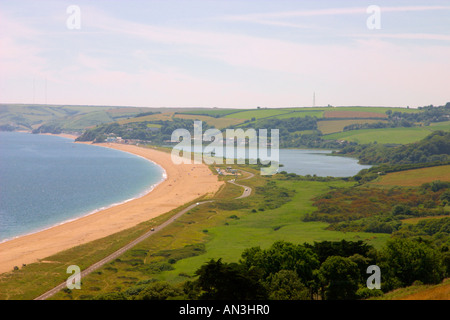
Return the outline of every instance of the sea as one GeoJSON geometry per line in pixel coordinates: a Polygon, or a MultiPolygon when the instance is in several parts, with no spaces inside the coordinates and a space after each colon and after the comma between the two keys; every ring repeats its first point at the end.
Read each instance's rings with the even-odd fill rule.
{"type": "Polygon", "coordinates": [[[0,132],[0,243],[22,235],[29,234],[91,214],[103,209],[135,199],[149,192],[166,177],[164,170],[156,164],[136,155],[112,149],[84,144],[77,144],[71,139],[56,136],[40,135],[18,132],[0,132]]]}

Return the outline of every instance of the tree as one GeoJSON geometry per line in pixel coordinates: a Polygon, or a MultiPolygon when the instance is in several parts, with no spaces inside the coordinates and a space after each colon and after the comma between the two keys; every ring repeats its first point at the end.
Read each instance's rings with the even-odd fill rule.
{"type": "Polygon", "coordinates": [[[339,256],[329,256],[322,265],[319,270],[319,278],[322,284],[324,297],[328,300],[333,300],[340,299],[338,300],[355,299],[356,297],[356,292],[358,289],[359,277],[360,277],[358,265],[347,258],[339,256]]]}
{"type": "Polygon", "coordinates": [[[289,270],[297,272],[300,279],[305,284],[313,280],[313,270],[318,268],[320,264],[316,254],[310,248],[306,248],[302,245],[298,245],[283,241],[276,241],[271,247],[266,250],[262,250],[258,247],[248,249],[243,252],[242,256],[243,260],[241,261],[247,268],[256,267],[262,270],[264,279],[265,278],[282,270],[289,270]]]}
{"type": "Polygon", "coordinates": [[[242,264],[232,263],[222,263],[221,258],[216,261],[212,259],[195,272],[199,277],[195,282],[193,287],[198,286],[200,289],[200,299],[216,300],[235,300],[262,299],[266,298],[266,290],[260,282],[261,275],[257,269],[246,269],[242,264]]]}
{"type": "Polygon", "coordinates": [[[383,276],[386,280],[384,284],[385,289],[390,290],[400,286],[411,286],[413,282],[418,280],[425,284],[435,284],[441,282],[445,272],[440,253],[426,244],[427,243],[401,238],[388,241],[385,248],[381,252],[381,261],[380,266],[383,276]]]}
{"type": "Polygon", "coordinates": [[[181,290],[173,286],[166,282],[161,281],[157,281],[147,286],[139,294],[136,298],[136,300],[165,300],[170,297],[175,297],[181,295],[181,290]]]}
{"type": "Polygon", "coordinates": [[[277,273],[270,276],[267,282],[266,286],[269,293],[269,299],[274,300],[309,300],[309,291],[304,284],[303,284],[295,271],[287,270],[282,270],[277,273]]]}

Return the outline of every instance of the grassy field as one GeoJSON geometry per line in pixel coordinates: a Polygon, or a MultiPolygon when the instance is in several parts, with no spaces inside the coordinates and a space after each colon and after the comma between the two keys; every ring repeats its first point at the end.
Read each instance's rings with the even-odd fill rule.
{"type": "Polygon", "coordinates": [[[194,120],[199,120],[204,122],[220,130],[230,126],[239,125],[237,124],[243,123],[244,119],[239,119],[224,117],[217,118],[208,116],[198,115],[175,114],[174,117],[177,118],[187,119],[194,120]]]}
{"type": "Polygon", "coordinates": [[[244,111],[230,114],[225,117],[237,119],[250,120],[253,118],[258,119],[276,116],[285,114],[290,112],[289,110],[283,109],[277,109],[273,108],[275,109],[260,109],[244,111]]]}
{"type": "Polygon", "coordinates": [[[382,298],[384,300],[450,300],[450,278],[446,278],[442,283],[435,285],[426,285],[420,284],[398,289],[391,292],[385,294],[382,298]]]}
{"type": "Polygon", "coordinates": [[[308,110],[307,108],[303,108],[306,110],[300,110],[294,111],[287,113],[274,116],[273,118],[282,119],[288,118],[305,117],[305,116],[316,117],[319,119],[323,117],[323,114],[324,112],[320,110],[308,110]]]}
{"type": "Polygon", "coordinates": [[[390,236],[386,234],[378,234],[355,232],[346,233],[324,230],[329,224],[320,222],[302,222],[301,218],[307,212],[314,210],[310,200],[313,196],[326,192],[331,187],[349,185],[340,181],[325,184],[320,182],[302,181],[285,181],[279,182],[281,186],[297,191],[292,201],[276,209],[253,213],[243,214],[237,211],[228,212],[230,216],[235,215],[240,218],[227,221],[228,225],[222,224],[208,229],[209,240],[206,244],[206,254],[181,260],[174,265],[174,270],[164,272],[157,276],[158,279],[169,281],[177,281],[180,273],[191,274],[204,263],[213,258],[222,257],[225,262],[237,262],[243,250],[250,247],[257,246],[267,248],[275,241],[282,240],[299,243],[329,240],[340,240],[344,239],[356,241],[363,240],[373,245],[377,248],[381,247],[390,236]]]}
{"type": "Polygon", "coordinates": [[[325,111],[324,116],[324,118],[385,118],[389,117],[386,114],[374,112],[366,111],[355,111],[337,110],[333,110],[331,111],[325,111]]]}
{"type": "Polygon", "coordinates": [[[440,166],[425,168],[416,169],[397,172],[389,173],[379,178],[374,182],[371,183],[375,185],[386,186],[419,186],[425,183],[429,183],[433,181],[439,180],[444,181],[450,181],[450,165],[446,165],[444,166],[440,166]]]}
{"type": "Polygon", "coordinates": [[[386,122],[386,120],[380,119],[381,120],[369,119],[348,119],[344,120],[328,120],[318,121],[318,128],[324,135],[333,133],[342,132],[345,126],[347,126],[353,124],[360,124],[371,123],[386,122]]]}
{"type": "Polygon", "coordinates": [[[174,112],[167,112],[163,113],[158,113],[150,115],[143,116],[130,118],[128,119],[117,121],[121,125],[129,123],[139,122],[150,121],[156,121],[160,120],[165,121],[172,121],[173,115],[174,117],[174,112]]]}
{"type": "Polygon", "coordinates": [[[324,138],[334,140],[345,140],[362,144],[375,142],[383,144],[406,144],[418,141],[424,138],[432,132],[438,130],[443,130],[447,131],[450,130],[450,126],[446,123],[442,123],[437,125],[422,127],[416,127],[406,128],[402,127],[396,128],[370,129],[355,130],[325,135],[324,138]]]}
{"type": "Polygon", "coordinates": [[[342,107],[326,108],[326,110],[337,110],[342,111],[363,112],[370,112],[382,114],[385,114],[387,110],[391,110],[393,112],[398,112],[413,113],[420,112],[422,111],[418,109],[393,107],[374,107],[351,106],[347,107],[342,107]]]}
{"type": "Polygon", "coordinates": [[[219,129],[222,129],[232,125],[237,125],[245,121],[242,119],[238,119],[223,117],[217,118],[209,116],[203,115],[181,114],[173,112],[163,112],[165,113],[160,113],[138,117],[122,120],[118,121],[119,124],[124,124],[137,122],[148,121],[156,121],[160,120],[165,121],[171,121],[175,118],[195,120],[199,120],[204,122],[219,129]]]}
{"type": "Polygon", "coordinates": [[[237,113],[243,111],[247,111],[244,109],[228,109],[204,108],[206,109],[201,109],[186,111],[182,109],[176,112],[179,114],[200,115],[212,116],[213,117],[217,116],[222,117],[230,114],[237,113]]]}
{"type": "Polygon", "coordinates": [[[423,220],[436,219],[440,219],[448,217],[449,216],[443,215],[445,216],[433,216],[423,217],[419,217],[404,219],[400,220],[403,222],[401,223],[407,224],[414,225],[423,220]]]}

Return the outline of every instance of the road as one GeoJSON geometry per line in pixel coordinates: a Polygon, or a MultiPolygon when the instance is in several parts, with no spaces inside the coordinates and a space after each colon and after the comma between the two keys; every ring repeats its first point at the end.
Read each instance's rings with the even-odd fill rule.
{"type": "MultiPolygon", "coordinates": [[[[252,188],[251,188],[247,186],[236,183],[235,180],[231,180],[233,181],[228,181],[228,182],[233,184],[244,188],[243,194],[235,199],[239,199],[244,198],[250,196],[252,192],[252,188]]],[[[252,178],[254,175],[255,174],[246,171],[240,170],[240,171],[248,173],[250,175],[245,178],[240,179],[240,181],[252,178]]]]}
{"type": "MultiPolygon", "coordinates": [[[[215,200],[208,200],[206,201],[198,202],[191,205],[180,211],[176,214],[160,225],[155,227],[144,234],[108,256],[87,268],[81,272],[81,279],[86,276],[110,262],[114,260],[139,243],[143,241],[148,238],[172,223],[178,218],[190,210],[202,204],[213,202],[215,200]]],[[[56,294],[58,292],[66,287],[66,282],[64,282],[34,299],[35,300],[45,300],[56,294]]],[[[243,194],[235,199],[238,199],[247,197],[251,194],[252,190],[250,187],[233,182],[229,182],[244,188],[243,194]]],[[[250,179],[255,175],[247,171],[239,170],[249,174],[249,177],[244,178],[240,180],[250,179]]]]}

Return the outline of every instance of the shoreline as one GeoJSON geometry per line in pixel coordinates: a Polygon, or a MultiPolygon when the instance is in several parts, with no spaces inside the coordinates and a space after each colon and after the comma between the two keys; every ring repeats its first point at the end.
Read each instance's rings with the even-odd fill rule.
{"type": "MultiPolygon", "coordinates": [[[[119,205],[125,204],[129,202],[140,198],[145,196],[152,191],[158,185],[164,181],[167,177],[165,170],[161,167],[163,170],[163,174],[162,179],[134,197],[118,202],[112,203],[108,205],[95,209],[85,213],[82,213],[78,216],[71,218],[65,220],[60,222],[55,223],[46,227],[40,228],[34,231],[26,232],[25,233],[1,240],[0,241],[0,245],[3,243],[19,238],[32,235],[53,228],[82,218],[96,213],[105,210],[112,208],[119,205]]],[[[0,270],[0,274],[2,273],[0,270]]]]}
{"type": "MultiPolygon", "coordinates": [[[[157,150],[130,145],[111,143],[102,143],[95,146],[111,148],[145,158],[147,160],[154,163],[163,169],[163,179],[142,195],[110,206],[106,208],[100,208],[80,217],[69,220],[43,230],[6,240],[0,243],[0,274],[5,272],[12,271],[14,267],[41,261],[50,256],[59,252],[121,231],[170,211],[205,194],[214,194],[223,183],[216,178],[205,164],[186,164],[174,165],[171,159],[171,154],[157,150]]],[[[63,135],[64,138],[76,139],[74,135],[63,135]]]]}

